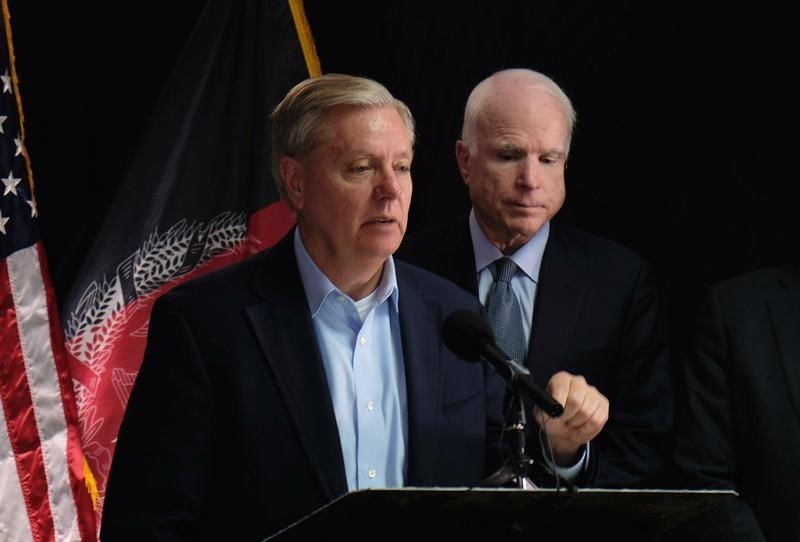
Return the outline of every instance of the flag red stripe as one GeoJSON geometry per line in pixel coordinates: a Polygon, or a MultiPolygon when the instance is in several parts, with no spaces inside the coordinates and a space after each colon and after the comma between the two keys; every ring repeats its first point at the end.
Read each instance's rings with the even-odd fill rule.
{"type": "Polygon", "coordinates": [[[4,339],[0,348],[0,395],[11,445],[13,450],[32,533],[36,542],[49,542],[54,540],[54,527],[48,496],[46,475],[43,461],[41,444],[35,418],[32,399],[26,372],[9,278],[7,265],[4,261],[0,267],[0,313],[2,315],[2,335],[4,339]]]}
{"type": "Polygon", "coordinates": [[[248,250],[253,253],[272,246],[286,234],[293,226],[295,222],[294,214],[282,199],[251,214],[248,218],[248,250]]]}
{"type": "Polygon", "coordinates": [[[90,542],[96,540],[95,512],[91,497],[85,484],[84,469],[84,455],[81,448],[78,413],[65,348],[65,343],[54,292],[49,279],[50,275],[45,251],[42,244],[38,243],[36,247],[46,299],[50,332],[50,344],[57,372],[67,433],[67,444],[66,449],[70,484],[78,516],[78,524],[82,542],[90,542]]]}

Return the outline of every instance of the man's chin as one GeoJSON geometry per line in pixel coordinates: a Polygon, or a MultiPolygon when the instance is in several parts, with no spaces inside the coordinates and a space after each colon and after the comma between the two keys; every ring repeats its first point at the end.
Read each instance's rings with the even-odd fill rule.
{"type": "Polygon", "coordinates": [[[528,239],[537,233],[545,223],[545,221],[540,219],[535,220],[515,221],[507,225],[509,231],[512,235],[510,236],[517,238],[523,238],[528,239]]]}
{"type": "Polygon", "coordinates": [[[401,239],[397,239],[396,241],[382,240],[366,244],[362,248],[361,252],[362,256],[369,259],[380,260],[382,261],[387,259],[399,248],[401,239]]]}

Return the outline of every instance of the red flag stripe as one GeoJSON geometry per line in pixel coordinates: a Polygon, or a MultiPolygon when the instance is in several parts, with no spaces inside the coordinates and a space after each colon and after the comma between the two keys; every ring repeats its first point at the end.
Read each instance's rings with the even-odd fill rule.
{"type": "Polygon", "coordinates": [[[69,460],[67,449],[68,437],[62,392],[50,337],[52,327],[48,310],[46,289],[42,276],[38,249],[36,245],[16,252],[7,258],[3,281],[8,287],[13,306],[3,307],[5,315],[14,315],[13,320],[9,318],[4,336],[15,338],[13,348],[4,359],[9,361],[8,378],[3,379],[3,400],[10,439],[15,453],[26,503],[35,540],[75,540],[80,538],[75,500],[63,496],[73,496],[72,477],[63,475],[68,472],[69,460]]]}
{"type": "MultiPolygon", "coordinates": [[[[47,496],[46,480],[41,451],[41,445],[34,415],[33,402],[27,377],[18,325],[18,316],[13,297],[13,286],[10,278],[9,259],[0,266],[0,287],[3,291],[0,300],[4,300],[0,307],[3,317],[3,339],[0,349],[0,392],[10,448],[2,450],[2,457],[13,457],[17,473],[4,472],[4,487],[12,486],[16,481],[19,485],[29,520],[31,540],[40,541],[53,540],[52,517],[47,496]]],[[[2,517],[2,525],[17,529],[21,524],[18,517],[2,517]]],[[[24,535],[8,532],[10,536],[24,535]]]]}
{"type": "Polygon", "coordinates": [[[50,335],[50,342],[57,372],[67,433],[67,444],[66,449],[69,480],[78,515],[78,526],[82,541],[89,542],[96,540],[94,504],[85,481],[85,457],[81,447],[79,420],[66,352],[64,346],[64,338],[53,288],[49,280],[50,274],[43,243],[37,243],[38,260],[46,296],[50,335]]]}
{"type": "MultiPolygon", "coordinates": [[[[18,519],[28,517],[23,492],[18,475],[16,457],[13,452],[11,442],[6,423],[0,423],[0,492],[3,496],[3,501],[0,507],[0,540],[11,541],[12,531],[18,542],[34,541],[30,525],[26,529],[18,519]]],[[[0,402],[0,419],[5,419],[5,412],[2,399],[0,402]]]]}

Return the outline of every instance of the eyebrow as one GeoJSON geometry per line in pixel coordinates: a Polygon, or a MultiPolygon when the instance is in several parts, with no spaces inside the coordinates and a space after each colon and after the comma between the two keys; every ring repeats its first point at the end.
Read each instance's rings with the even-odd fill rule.
{"type": "Polygon", "coordinates": [[[560,149],[551,149],[541,153],[541,156],[550,156],[560,158],[562,158],[566,156],[566,152],[560,149]]]}
{"type": "MultiPolygon", "coordinates": [[[[521,146],[511,143],[503,141],[492,146],[492,149],[496,152],[509,152],[515,154],[524,154],[526,151],[521,146]]],[[[566,155],[565,151],[559,148],[550,148],[538,154],[541,156],[549,156],[561,158],[565,157],[566,155]]]]}
{"type": "MultiPolygon", "coordinates": [[[[378,156],[376,153],[365,149],[353,149],[349,152],[353,155],[359,157],[373,157],[378,156]]],[[[414,154],[414,150],[405,150],[397,154],[392,154],[391,157],[402,158],[413,158],[414,154]]]]}
{"type": "Polygon", "coordinates": [[[524,154],[525,152],[523,148],[517,145],[512,144],[507,142],[501,142],[491,146],[492,150],[496,152],[500,152],[518,154],[524,154]]]}

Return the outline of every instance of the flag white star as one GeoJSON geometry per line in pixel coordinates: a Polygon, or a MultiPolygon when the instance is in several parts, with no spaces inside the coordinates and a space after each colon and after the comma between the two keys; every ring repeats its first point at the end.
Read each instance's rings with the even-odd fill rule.
{"type": "Polygon", "coordinates": [[[36,203],[34,200],[27,200],[26,198],[26,202],[31,208],[31,218],[34,218],[38,216],[38,211],[36,203]]]}
{"type": "Polygon", "coordinates": [[[16,147],[14,156],[19,156],[22,152],[22,141],[20,135],[18,135],[15,139],[14,137],[14,142],[16,147]]]}
{"type": "Polygon", "coordinates": [[[5,189],[2,196],[4,196],[12,192],[14,195],[18,195],[16,188],[22,178],[17,178],[13,177],[13,171],[10,171],[8,177],[0,179],[5,185],[5,189]]]}
{"type": "Polygon", "coordinates": [[[0,80],[2,80],[3,86],[2,93],[11,93],[11,78],[8,73],[8,69],[6,68],[4,75],[0,75],[0,80]]]}
{"type": "Polygon", "coordinates": [[[0,115],[0,133],[5,133],[3,127],[4,122],[6,121],[8,117],[3,115],[0,115]]]}
{"type": "Polygon", "coordinates": [[[0,212],[0,233],[5,234],[7,234],[5,227],[5,225],[9,220],[10,219],[2,216],[2,212],[0,212]]]}

